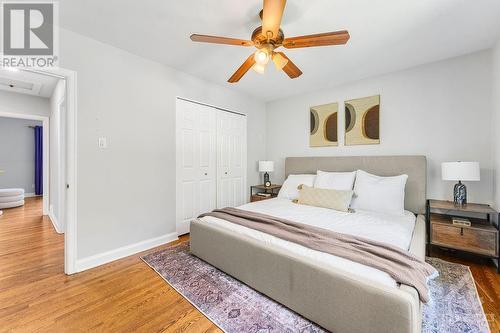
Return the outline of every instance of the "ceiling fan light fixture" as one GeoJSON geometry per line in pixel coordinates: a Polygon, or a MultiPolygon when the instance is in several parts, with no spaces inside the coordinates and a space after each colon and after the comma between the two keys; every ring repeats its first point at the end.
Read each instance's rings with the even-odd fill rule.
{"type": "Polygon", "coordinates": [[[267,50],[261,49],[260,49],[256,51],[254,57],[256,63],[260,65],[265,66],[269,61],[269,53],[265,51],[267,50]]]}
{"type": "Polygon", "coordinates": [[[285,38],[285,34],[281,28],[281,24],[287,0],[263,0],[263,8],[259,14],[263,25],[257,27],[251,34],[251,38],[246,40],[237,38],[208,35],[192,34],[189,38],[195,42],[199,42],[249,47],[252,46],[258,49],[249,54],[247,59],[243,62],[228,80],[229,83],[236,83],[252,68],[258,73],[263,74],[268,63],[272,59],[278,71],[282,71],[292,79],[295,79],[303,74],[301,70],[282,52],[274,52],[277,48],[283,47],[289,49],[330,46],[333,45],[343,45],[347,43],[350,38],[349,32],[345,30],[290,37],[285,38]]]}
{"type": "Polygon", "coordinates": [[[260,74],[264,74],[265,72],[265,64],[261,64],[258,63],[254,64],[252,68],[253,68],[253,70],[260,74]]]}
{"type": "Polygon", "coordinates": [[[284,66],[288,63],[288,59],[287,59],[280,54],[278,53],[273,53],[272,58],[273,61],[277,70],[282,70],[284,66]]]}

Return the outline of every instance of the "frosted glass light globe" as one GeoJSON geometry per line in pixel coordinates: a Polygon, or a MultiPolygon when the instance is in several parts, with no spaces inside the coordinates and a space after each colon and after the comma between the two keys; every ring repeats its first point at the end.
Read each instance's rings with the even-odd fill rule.
{"type": "Polygon", "coordinates": [[[267,64],[269,60],[269,56],[268,53],[262,50],[257,50],[254,56],[254,58],[257,64],[261,65],[265,65],[267,64]]]}
{"type": "Polygon", "coordinates": [[[253,70],[260,74],[264,74],[265,72],[265,65],[260,64],[256,63],[257,64],[254,64],[252,68],[253,68],[253,70]]]}

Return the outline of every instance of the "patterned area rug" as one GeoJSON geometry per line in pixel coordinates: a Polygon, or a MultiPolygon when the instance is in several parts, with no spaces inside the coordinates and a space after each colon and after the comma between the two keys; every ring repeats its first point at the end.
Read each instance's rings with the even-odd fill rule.
{"type": "Polygon", "coordinates": [[[463,265],[452,263],[436,258],[426,258],[426,261],[436,268],[441,276],[429,282],[430,300],[424,307],[423,318],[423,332],[430,332],[434,333],[443,332],[449,333],[460,332],[490,332],[486,317],[483,310],[472,275],[468,267],[463,265]]]}
{"type": "MultiPolygon", "coordinates": [[[[280,332],[326,332],[324,329],[224,273],[189,253],[189,244],[186,242],[170,248],[141,258],[166,281],[220,328],[227,332],[242,332],[257,333],[280,332]]],[[[472,276],[467,266],[450,263],[436,258],[430,258],[426,260],[440,272],[440,276],[430,283],[431,301],[424,307],[423,332],[443,333],[478,332],[489,332],[488,325],[480,303],[472,276]]]]}

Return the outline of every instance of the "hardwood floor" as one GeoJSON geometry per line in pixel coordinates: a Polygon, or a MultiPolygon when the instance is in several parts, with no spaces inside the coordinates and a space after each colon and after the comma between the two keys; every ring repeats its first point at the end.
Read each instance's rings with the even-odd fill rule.
{"type": "MultiPolygon", "coordinates": [[[[71,276],[66,276],[63,271],[63,236],[55,232],[49,219],[41,216],[41,199],[27,199],[25,207],[4,210],[4,215],[0,217],[0,332],[191,332],[220,332],[220,330],[166,283],[156,273],[140,260],[141,255],[167,247],[167,245],[113,262],[103,266],[71,276]]],[[[476,281],[483,306],[489,319],[492,332],[500,332],[500,277],[491,264],[480,265],[463,258],[459,258],[437,249],[433,254],[444,259],[469,265],[476,281]]],[[[179,241],[186,241],[188,237],[184,237],[179,241]]]]}
{"type": "Polygon", "coordinates": [[[64,237],[55,232],[49,219],[41,216],[41,199],[27,199],[24,207],[4,210],[4,215],[0,217],[0,332],[179,332],[217,332],[221,331],[173,289],[157,274],[139,259],[141,255],[166,247],[164,246],[71,276],[65,276],[63,264],[64,259],[63,248],[64,237]]]}

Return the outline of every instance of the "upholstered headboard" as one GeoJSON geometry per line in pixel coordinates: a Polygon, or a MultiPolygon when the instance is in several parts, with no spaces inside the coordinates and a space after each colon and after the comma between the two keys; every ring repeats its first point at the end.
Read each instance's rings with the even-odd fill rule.
{"type": "Polygon", "coordinates": [[[343,172],[352,171],[360,169],[376,175],[385,176],[393,176],[407,173],[408,177],[405,193],[405,209],[417,214],[425,213],[426,199],[426,173],[427,165],[425,156],[356,156],[352,157],[344,156],[338,156],[336,157],[287,157],[285,163],[285,174],[287,178],[289,174],[301,174],[314,173],[318,170],[334,172],[343,172]]]}

